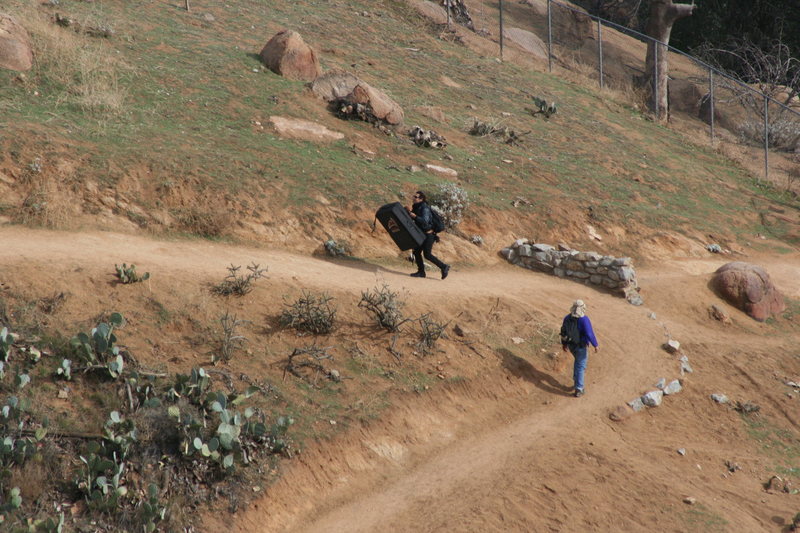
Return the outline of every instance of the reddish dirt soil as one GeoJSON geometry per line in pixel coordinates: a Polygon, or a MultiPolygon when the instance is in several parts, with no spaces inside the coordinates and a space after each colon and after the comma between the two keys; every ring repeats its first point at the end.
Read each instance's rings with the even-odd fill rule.
{"type": "MultiPolygon", "coordinates": [[[[766,491],[763,485],[782,463],[748,435],[742,415],[708,398],[717,392],[762,406],[757,416],[789,432],[796,447],[800,421],[800,394],[784,386],[786,380],[800,381],[796,325],[786,319],[760,325],[719,300],[707,287],[712,272],[731,258],[721,256],[662,260],[637,270],[646,305],[638,307],[575,283],[501,264],[471,268],[456,266],[447,281],[410,279],[405,265],[378,266],[355,262],[332,262],[294,253],[199,241],[170,242],[113,233],[68,233],[1,227],[0,267],[14,286],[45,294],[69,282],[68,312],[74,320],[101,310],[100,297],[124,303],[127,287],[114,288],[108,266],[124,258],[153,273],[151,281],[132,290],[176,304],[210,306],[197,288],[217,278],[229,264],[269,264],[269,281],[238,306],[270,314],[284,295],[300,287],[329,290],[345,301],[381,280],[406,293],[413,309],[430,309],[462,326],[474,349],[451,341],[444,352],[430,357],[430,363],[451,379],[420,393],[392,393],[392,406],[370,422],[352,425],[327,441],[308,443],[295,458],[283,462],[280,478],[245,510],[231,516],[225,511],[206,515],[204,531],[648,531],[776,531],[800,509],[800,495],[766,491]],[[514,336],[530,340],[538,323],[556,326],[574,298],[586,299],[602,347],[590,356],[585,397],[571,398],[571,362],[553,346],[532,353],[507,341],[514,336]],[[678,358],[660,348],[668,334],[679,341],[695,372],[682,377],[684,391],[619,423],[607,416],[616,407],[651,389],[660,378],[680,378],[678,358]],[[707,309],[712,304],[724,305],[734,322],[728,327],[709,318],[707,309]],[[735,462],[742,468],[730,473],[725,461],[735,462]],[[683,502],[685,497],[697,498],[694,506],[683,502]]],[[[787,297],[800,298],[800,253],[771,257],[750,254],[743,259],[762,265],[787,297]]],[[[349,340],[380,348],[387,340],[362,328],[349,340]]],[[[183,370],[193,356],[174,348],[170,361],[183,370]]],[[[255,357],[242,363],[251,372],[267,372],[267,361],[255,357]]],[[[140,336],[155,335],[140,319],[140,336]]],[[[143,360],[160,356],[154,348],[143,360]]],[[[365,397],[370,391],[350,391],[365,397]]]]}

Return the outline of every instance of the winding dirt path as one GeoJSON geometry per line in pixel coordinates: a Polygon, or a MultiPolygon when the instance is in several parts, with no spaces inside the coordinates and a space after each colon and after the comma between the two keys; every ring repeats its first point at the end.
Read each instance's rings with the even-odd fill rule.
{"type": "MultiPolygon", "coordinates": [[[[601,343],[601,352],[590,356],[586,396],[577,400],[566,394],[571,382],[569,372],[544,369],[511,354],[493,354],[501,364],[483,380],[449,387],[409,400],[373,422],[293,459],[262,500],[234,517],[208,516],[208,530],[335,532],[645,530],[656,526],[667,532],[692,530],[680,499],[688,494],[701,500],[707,530],[764,531],[774,529],[774,517],[787,515],[789,504],[776,496],[754,501],[762,491],[757,476],[721,480],[714,466],[722,454],[745,455],[734,419],[711,410],[705,399],[716,384],[736,383],[738,370],[711,363],[720,346],[734,345],[743,350],[779,351],[787,339],[763,337],[767,327],[734,315],[741,327],[726,330],[707,320],[705,310],[715,298],[707,289],[708,276],[729,258],[668,261],[656,270],[639,270],[646,306],[636,308],[618,298],[569,282],[503,265],[486,270],[455,268],[448,280],[413,280],[403,271],[357,262],[338,263],[276,250],[197,241],[159,241],[143,237],[100,232],[67,233],[0,227],[0,268],[56,265],[63,269],[83,268],[91,274],[105,271],[123,258],[157,272],[203,278],[217,277],[230,263],[268,265],[272,283],[357,293],[382,280],[453,315],[474,304],[498,301],[515,310],[528,308],[556,324],[574,298],[585,298],[601,343]],[[684,377],[687,391],[667,401],[668,407],[639,414],[621,424],[608,420],[609,411],[647,390],[660,378],[679,378],[678,363],[659,348],[668,333],[679,339],[704,339],[692,347],[696,374],[684,377]],[[673,452],[680,446],[693,449],[691,461],[673,452]]],[[[800,297],[800,258],[796,254],[757,260],[788,296],[800,297]]]]}

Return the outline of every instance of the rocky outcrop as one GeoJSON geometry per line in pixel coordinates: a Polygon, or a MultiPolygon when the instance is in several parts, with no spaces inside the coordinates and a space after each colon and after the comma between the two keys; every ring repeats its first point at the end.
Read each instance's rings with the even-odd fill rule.
{"type": "Polygon", "coordinates": [[[321,68],[316,54],[312,48],[306,44],[300,34],[291,30],[283,30],[272,37],[260,52],[260,58],[267,67],[275,73],[292,80],[312,81],[321,74],[321,68]]]}
{"type": "Polygon", "coordinates": [[[311,84],[311,88],[315,95],[328,102],[342,102],[355,107],[360,106],[365,108],[368,115],[392,125],[402,124],[404,117],[403,109],[387,95],[382,91],[373,87],[349,72],[338,70],[334,70],[320,76],[311,84]]]}
{"type": "Polygon", "coordinates": [[[499,253],[510,262],[516,265],[599,287],[603,287],[623,296],[633,305],[641,305],[643,302],[639,293],[639,288],[631,258],[627,257],[616,258],[599,254],[595,252],[584,252],[568,249],[557,249],[551,245],[539,243],[531,243],[526,239],[519,239],[499,253]]]}
{"type": "Polygon", "coordinates": [[[721,297],[756,320],[763,321],[785,309],[785,302],[783,296],[773,284],[768,274],[759,266],[744,262],[731,262],[719,268],[712,279],[711,284],[721,297]]]}
{"type": "Polygon", "coordinates": [[[0,68],[8,69],[18,71],[26,71],[32,68],[33,62],[33,57],[31,41],[27,32],[12,16],[0,13],[0,68]]]}

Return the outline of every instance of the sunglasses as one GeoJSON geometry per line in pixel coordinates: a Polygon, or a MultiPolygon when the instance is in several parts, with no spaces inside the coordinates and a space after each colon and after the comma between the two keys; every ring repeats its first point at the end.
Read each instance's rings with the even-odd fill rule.
{"type": "Polygon", "coordinates": [[[421,198],[421,196],[415,194],[413,197],[414,198],[421,198]]]}

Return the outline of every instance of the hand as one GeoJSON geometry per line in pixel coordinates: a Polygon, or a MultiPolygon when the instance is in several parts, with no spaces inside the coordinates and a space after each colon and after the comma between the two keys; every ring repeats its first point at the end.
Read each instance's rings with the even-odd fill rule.
{"type": "Polygon", "coordinates": [[[594,348],[595,353],[598,353],[599,352],[599,348],[600,347],[596,346],[594,348]]]}

